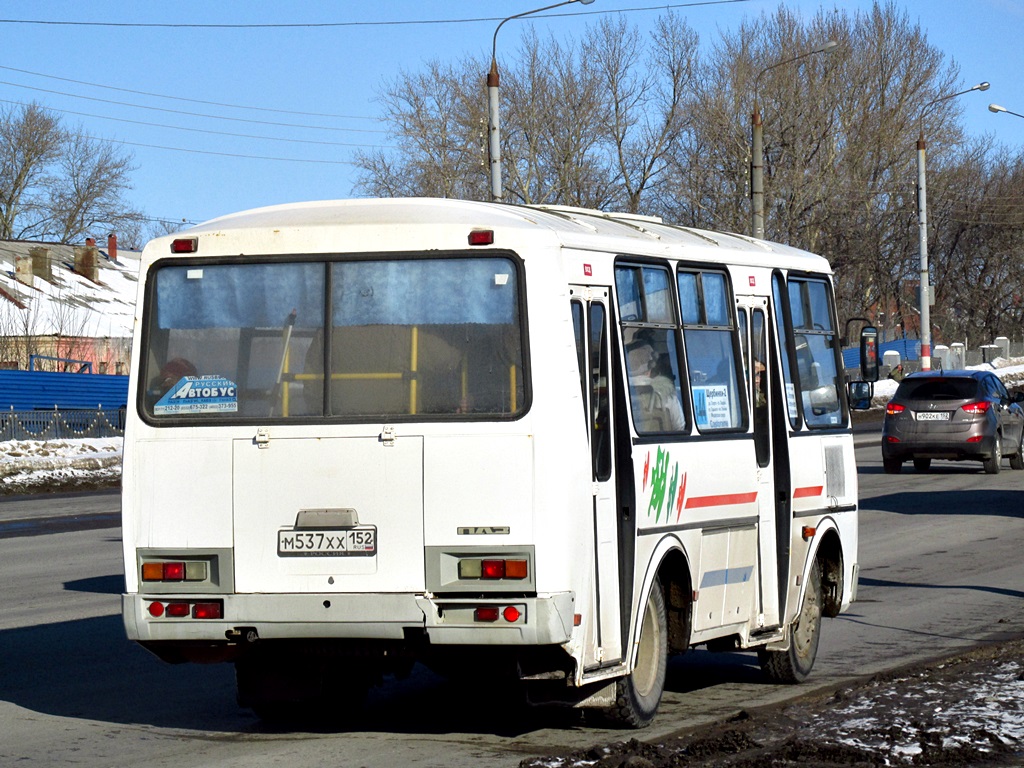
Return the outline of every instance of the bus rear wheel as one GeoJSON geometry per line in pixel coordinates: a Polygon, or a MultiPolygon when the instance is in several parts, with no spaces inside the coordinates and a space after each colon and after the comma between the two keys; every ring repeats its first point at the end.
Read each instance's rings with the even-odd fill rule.
{"type": "Polygon", "coordinates": [[[809,675],[813,667],[819,644],[823,601],[820,565],[816,560],[810,571],[800,612],[796,620],[789,626],[789,648],[783,651],[776,651],[760,648],[758,654],[762,671],[773,682],[790,684],[804,681],[809,675]]]}
{"type": "Polygon", "coordinates": [[[630,674],[615,682],[615,702],[604,714],[606,719],[619,726],[637,728],[645,727],[652,722],[657,712],[664,689],[667,666],[668,630],[666,606],[660,580],[655,578],[643,614],[635,667],[630,674]]]}

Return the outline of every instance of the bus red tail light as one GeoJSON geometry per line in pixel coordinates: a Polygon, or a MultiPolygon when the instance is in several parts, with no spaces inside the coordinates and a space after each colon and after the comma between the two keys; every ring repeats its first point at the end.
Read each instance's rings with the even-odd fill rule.
{"type": "Polygon", "coordinates": [[[188,602],[175,602],[166,604],[166,615],[170,618],[179,618],[188,617],[191,612],[191,608],[188,602]]]}
{"type": "Polygon", "coordinates": [[[496,606],[482,606],[475,609],[474,614],[474,620],[478,622],[495,622],[499,617],[499,608],[496,606]]]}
{"type": "Polygon", "coordinates": [[[458,574],[460,579],[473,579],[496,580],[506,579],[515,580],[523,580],[529,578],[529,569],[528,560],[520,558],[512,559],[486,559],[466,558],[458,561],[458,574]]]}
{"type": "Polygon", "coordinates": [[[209,574],[209,567],[207,562],[201,561],[168,561],[156,560],[142,563],[141,570],[142,581],[151,582],[205,581],[209,574]]]}
{"type": "Polygon", "coordinates": [[[196,619],[219,619],[223,618],[223,610],[221,602],[204,602],[202,603],[196,603],[192,608],[192,617],[196,619]]]}
{"type": "Polygon", "coordinates": [[[505,560],[483,560],[481,564],[481,578],[486,579],[500,579],[505,578],[505,560]]]}

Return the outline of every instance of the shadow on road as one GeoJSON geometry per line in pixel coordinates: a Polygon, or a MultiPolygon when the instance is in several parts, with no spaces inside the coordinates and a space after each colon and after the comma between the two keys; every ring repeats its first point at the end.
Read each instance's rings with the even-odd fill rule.
{"type": "MultiPolygon", "coordinates": [[[[372,690],[361,713],[351,720],[283,730],[266,726],[249,711],[236,706],[233,665],[166,664],[126,638],[120,615],[114,615],[0,631],[2,684],[0,699],[37,713],[117,724],[131,724],[196,731],[201,734],[248,733],[255,737],[298,732],[332,733],[379,732],[419,734],[474,733],[514,737],[545,728],[571,729],[585,726],[579,710],[528,708],[512,687],[496,685],[484,674],[467,683],[444,680],[418,664],[407,680],[386,679],[384,686],[372,690]]],[[[667,691],[687,694],[720,684],[764,682],[754,654],[718,653],[696,650],[672,660],[668,669],[667,691]]],[[[78,593],[121,594],[123,576],[116,574],[66,583],[69,601],[78,593]]],[[[597,738],[602,730],[590,729],[597,738]]]]}
{"type": "Polygon", "coordinates": [[[934,491],[923,485],[919,490],[901,492],[870,497],[862,500],[862,509],[882,511],[908,515],[922,514],[933,515],[946,514],[960,516],[978,515],[1017,518],[1024,517],[1024,507],[1021,503],[1021,492],[1017,489],[983,489],[934,491]]]}

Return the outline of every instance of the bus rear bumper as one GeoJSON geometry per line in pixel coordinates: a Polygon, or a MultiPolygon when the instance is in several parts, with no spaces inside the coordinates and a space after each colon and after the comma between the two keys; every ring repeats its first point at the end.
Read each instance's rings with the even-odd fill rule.
{"type": "Polygon", "coordinates": [[[412,633],[424,635],[431,645],[558,645],[569,641],[574,625],[574,594],[565,592],[531,597],[443,598],[418,594],[284,594],[150,595],[130,593],[122,595],[122,614],[127,638],[144,644],[157,643],[236,643],[258,640],[343,639],[366,640],[404,640],[412,633]],[[220,618],[195,618],[194,606],[220,604],[220,618]],[[188,605],[187,616],[168,616],[170,604],[188,605]]]}

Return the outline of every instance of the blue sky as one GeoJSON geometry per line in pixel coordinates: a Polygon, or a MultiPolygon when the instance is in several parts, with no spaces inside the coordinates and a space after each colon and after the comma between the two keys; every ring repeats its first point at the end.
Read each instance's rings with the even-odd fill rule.
{"type": "MultiPolygon", "coordinates": [[[[489,50],[497,19],[555,2],[455,0],[402,0],[268,3],[264,0],[180,0],[174,3],[130,2],[123,0],[7,0],[0,13],[4,43],[0,57],[0,104],[34,101],[63,112],[64,121],[98,137],[128,142],[135,157],[133,203],[151,217],[199,221],[242,209],[278,203],[352,196],[354,173],[348,161],[355,146],[384,143],[376,96],[382,84],[404,70],[417,71],[426,60],[480,56],[489,50]],[[359,26],[230,29],[11,23],[11,20],[129,24],[305,24],[364,22],[359,26]],[[407,25],[392,22],[476,19],[472,22],[407,25]],[[217,134],[210,131],[292,139],[286,142],[217,134]],[[249,105],[263,110],[241,110],[218,105],[249,105]],[[171,100],[138,92],[198,101],[171,100]]],[[[1024,150],[1024,119],[986,110],[991,101],[1024,115],[1024,0],[908,0],[902,4],[932,42],[960,65],[964,88],[985,79],[993,84],[989,91],[959,98],[968,132],[975,135],[990,134],[1016,151],[1024,150]]],[[[643,30],[672,4],[700,34],[702,46],[711,45],[722,30],[732,30],[745,18],[776,10],[778,0],[744,0],[687,7],[681,0],[596,0],[592,5],[561,8],[579,15],[531,19],[539,32],[576,36],[602,12],[622,12],[643,30]]],[[[783,4],[809,17],[822,7],[854,11],[870,9],[871,0],[786,0],[783,4]]],[[[504,25],[498,49],[514,50],[524,21],[504,25]]]]}

